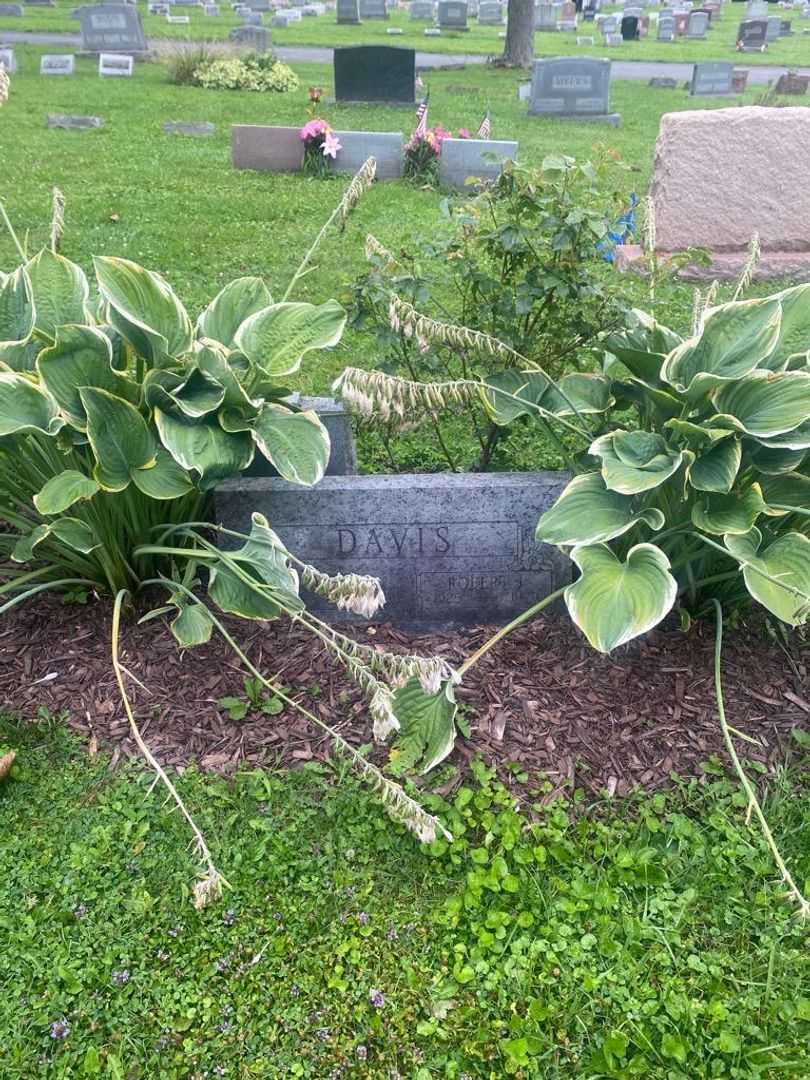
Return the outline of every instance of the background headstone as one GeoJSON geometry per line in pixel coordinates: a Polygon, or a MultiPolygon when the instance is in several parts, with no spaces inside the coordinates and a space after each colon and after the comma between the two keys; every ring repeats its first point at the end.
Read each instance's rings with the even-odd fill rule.
{"type": "Polygon", "coordinates": [[[402,133],[378,132],[336,131],[335,133],[341,146],[336,158],[329,161],[330,170],[340,173],[356,173],[368,158],[373,156],[377,163],[376,177],[380,180],[396,179],[402,176],[404,163],[403,144],[402,133]]]}
{"type": "Polygon", "coordinates": [[[53,76],[51,75],[61,76],[65,75],[69,76],[75,74],[75,56],[71,54],[46,55],[40,56],[40,75],[53,76]]]}
{"type": "Polygon", "coordinates": [[[504,13],[502,3],[491,0],[482,0],[479,7],[478,20],[480,26],[489,25],[499,26],[504,24],[504,13]]]}
{"type": "Polygon", "coordinates": [[[780,36],[781,22],[780,18],[777,16],[769,16],[767,19],[767,23],[766,40],[769,44],[778,40],[780,36]]]}
{"type": "Polygon", "coordinates": [[[502,174],[502,159],[516,160],[519,143],[511,141],[445,138],[441,143],[439,169],[440,184],[464,189],[467,178],[473,177],[483,180],[497,179],[502,174]]]}
{"type": "Polygon", "coordinates": [[[410,7],[410,12],[409,16],[412,21],[433,21],[435,13],[434,3],[430,0],[412,0],[410,7]]]}
{"type": "Polygon", "coordinates": [[[335,101],[380,102],[410,104],[415,103],[415,50],[385,45],[359,45],[334,49],[335,101]]]}
{"type": "Polygon", "coordinates": [[[462,0],[438,0],[438,25],[440,29],[462,31],[467,30],[467,4],[462,0]]]}
{"type": "Polygon", "coordinates": [[[776,94],[793,95],[806,95],[810,81],[810,75],[800,75],[795,72],[787,72],[779,77],[775,87],[776,94]]]}
{"type": "Polygon", "coordinates": [[[639,18],[634,15],[625,15],[621,21],[621,34],[624,41],[636,41],[639,37],[639,18]]]}
{"type": "Polygon", "coordinates": [[[132,4],[100,4],[78,8],[78,14],[82,38],[82,50],[86,52],[122,52],[130,54],[145,52],[147,47],[140,15],[138,11],[132,4]]]}
{"type": "Polygon", "coordinates": [[[675,35],[675,24],[673,15],[661,12],[659,15],[656,35],[658,41],[669,42],[674,41],[675,35]]]}
{"type": "Polygon", "coordinates": [[[229,40],[233,42],[247,47],[258,53],[263,54],[267,52],[270,44],[270,33],[265,27],[251,26],[240,26],[232,29],[229,33],[229,40]]]}
{"type": "Polygon", "coordinates": [[[256,125],[233,125],[231,131],[232,164],[234,168],[283,173],[300,171],[303,167],[304,145],[299,134],[300,128],[256,125]]]}
{"type": "Polygon", "coordinates": [[[0,66],[3,66],[9,74],[14,74],[17,70],[17,64],[15,50],[10,47],[2,47],[0,50],[0,66]]]}
{"type": "Polygon", "coordinates": [[[732,91],[733,67],[732,63],[714,62],[703,62],[694,64],[690,90],[691,96],[731,95],[732,91]]]}
{"type": "Polygon", "coordinates": [[[338,25],[357,25],[360,21],[358,0],[337,0],[336,13],[336,20],[338,25]]]}
{"type": "Polygon", "coordinates": [[[23,5],[19,4],[3,3],[0,6],[0,17],[22,17],[24,13],[23,5]]]}
{"type": "Polygon", "coordinates": [[[762,51],[767,42],[767,19],[748,19],[740,23],[737,33],[737,42],[742,51],[762,51]]]}
{"type": "Polygon", "coordinates": [[[359,14],[361,19],[371,19],[388,20],[389,16],[387,7],[386,0],[359,0],[359,14]]]}
{"type": "MultiPolygon", "coordinates": [[[[327,476],[310,489],[278,479],[241,478],[221,484],[216,493],[216,517],[228,527],[244,531],[254,510],[268,514],[274,528],[295,555],[327,572],[374,574],[381,579],[388,601],[380,617],[401,625],[427,628],[486,622],[504,622],[525,610],[532,602],[570,581],[570,561],[555,548],[536,543],[534,533],[538,516],[553,504],[568,478],[566,474],[537,472],[524,474],[428,474],[385,476],[327,476]]],[[[329,621],[358,621],[313,598],[306,598],[315,612],[327,614],[329,621]]]]}
{"type": "Polygon", "coordinates": [[[112,54],[100,53],[99,60],[98,74],[102,77],[129,77],[133,75],[134,61],[133,56],[126,56],[119,54],[112,54]]]}
{"type": "Polygon", "coordinates": [[[162,130],[167,133],[201,137],[211,136],[215,134],[216,128],[214,124],[209,122],[197,122],[167,121],[162,124],[162,130]]]}
{"type": "Polygon", "coordinates": [[[708,26],[709,18],[706,12],[702,11],[692,11],[690,14],[687,29],[687,37],[691,39],[700,40],[704,39],[708,26]]]}
{"type": "Polygon", "coordinates": [[[566,57],[536,60],[534,64],[528,114],[585,121],[606,122],[616,127],[620,119],[618,114],[609,114],[609,90],[611,61],[602,59],[566,57]]]}

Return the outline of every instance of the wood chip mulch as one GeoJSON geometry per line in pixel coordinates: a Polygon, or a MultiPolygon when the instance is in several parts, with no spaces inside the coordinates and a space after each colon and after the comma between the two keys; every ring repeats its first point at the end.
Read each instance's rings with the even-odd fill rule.
{"type": "MultiPolygon", "coordinates": [[[[471,740],[460,739],[451,761],[462,766],[477,754],[501,766],[518,762],[529,774],[545,773],[559,790],[573,782],[595,793],[624,794],[637,787],[651,790],[667,783],[673,771],[683,776],[701,775],[701,764],[712,754],[724,755],[713,695],[713,627],[698,624],[688,633],[660,629],[607,657],[596,654],[565,618],[550,617],[525,626],[494,648],[470,673],[458,695],[472,726],[471,740]]],[[[217,706],[217,698],[243,695],[243,672],[234,654],[219,639],[195,650],[180,651],[161,620],[139,626],[130,618],[122,633],[122,661],[135,678],[129,687],[143,736],[162,763],[182,767],[194,759],[202,769],[228,774],[240,765],[293,766],[330,756],[329,738],[291,709],[277,716],[254,715],[235,723],[217,706]]],[[[0,708],[35,720],[39,707],[66,714],[70,725],[89,739],[112,746],[114,761],[137,755],[121,705],[110,660],[110,604],[66,605],[52,598],[8,612],[0,624],[0,708]]],[[[738,743],[742,754],[772,770],[790,754],[792,728],[810,730],[810,647],[795,643],[791,657],[775,642],[753,631],[727,632],[722,668],[728,722],[756,741],[738,743]]],[[[233,621],[229,627],[256,665],[356,746],[370,741],[370,722],[361,695],[310,634],[286,621],[267,626],[233,621]]],[[[456,664],[490,636],[494,628],[481,627],[462,632],[410,635],[386,625],[349,628],[359,640],[395,651],[440,654],[456,664]]]]}

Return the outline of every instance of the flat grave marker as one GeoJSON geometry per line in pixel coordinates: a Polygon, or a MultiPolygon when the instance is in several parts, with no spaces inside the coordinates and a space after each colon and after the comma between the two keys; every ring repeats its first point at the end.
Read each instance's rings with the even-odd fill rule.
{"type": "Polygon", "coordinates": [[[103,118],[94,116],[76,116],[65,114],[48,114],[46,124],[48,128],[70,130],[80,130],[82,131],[100,128],[104,122],[103,118]]]}
{"type": "Polygon", "coordinates": [[[472,177],[481,180],[495,180],[501,175],[504,159],[516,160],[519,143],[513,141],[447,138],[442,141],[440,153],[439,170],[440,184],[464,189],[467,179],[472,177]]]}
{"type": "Polygon", "coordinates": [[[404,158],[403,149],[404,143],[402,133],[349,131],[336,131],[335,134],[341,146],[336,158],[329,160],[329,169],[334,172],[355,174],[369,157],[375,157],[377,164],[376,175],[379,180],[399,179],[403,175],[404,158]]]}
{"type": "Polygon", "coordinates": [[[75,74],[75,55],[71,54],[65,54],[47,55],[41,55],[40,62],[40,75],[47,76],[70,76],[75,74]]]}
{"type": "Polygon", "coordinates": [[[24,14],[23,6],[19,4],[14,4],[4,3],[0,5],[0,17],[22,17],[24,14]]]}
{"type": "Polygon", "coordinates": [[[214,124],[210,122],[165,121],[162,125],[162,129],[165,133],[183,135],[197,137],[209,137],[215,134],[216,128],[214,124]]]}

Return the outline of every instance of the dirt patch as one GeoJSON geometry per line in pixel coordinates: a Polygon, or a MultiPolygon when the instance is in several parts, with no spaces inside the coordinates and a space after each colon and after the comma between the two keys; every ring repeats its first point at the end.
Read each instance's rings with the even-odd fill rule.
{"type": "MultiPolygon", "coordinates": [[[[688,634],[661,629],[605,658],[593,652],[565,618],[537,619],[498,645],[471,671],[458,693],[472,728],[472,739],[460,741],[451,760],[462,766],[477,753],[501,766],[516,762],[531,774],[542,771],[559,787],[572,781],[590,790],[625,794],[635,787],[654,789],[667,783],[672,773],[699,776],[701,763],[714,753],[724,757],[712,690],[713,627],[697,625],[688,634]]],[[[329,738],[290,709],[278,716],[254,715],[235,723],[217,705],[217,698],[242,695],[244,674],[235,656],[220,642],[181,652],[160,620],[139,626],[130,620],[122,633],[122,661],[147,690],[131,684],[132,697],[145,739],[163,763],[180,767],[194,759],[203,769],[226,773],[241,765],[293,766],[330,756],[329,738]]],[[[110,604],[69,605],[50,598],[7,614],[0,625],[0,707],[33,718],[40,706],[65,713],[72,728],[113,746],[115,759],[138,754],[128,732],[110,662],[110,604]]],[[[740,745],[745,757],[761,762],[769,772],[786,758],[793,728],[810,729],[810,648],[799,649],[792,661],[777,645],[754,630],[727,633],[722,677],[729,722],[756,741],[740,745]]],[[[370,723],[362,696],[310,635],[286,621],[266,626],[241,622],[228,624],[255,664],[356,746],[370,741],[370,723]]],[[[447,634],[409,635],[385,625],[350,629],[359,640],[395,651],[440,654],[456,664],[489,637],[492,627],[447,634]]]]}

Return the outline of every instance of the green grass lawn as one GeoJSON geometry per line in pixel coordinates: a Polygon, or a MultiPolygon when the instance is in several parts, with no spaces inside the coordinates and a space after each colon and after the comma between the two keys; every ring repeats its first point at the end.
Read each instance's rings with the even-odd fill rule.
{"type": "MultiPolygon", "coordinates": [[[[273,42],[278,45],[338,46],[365,43],[382,43],[413,47],[428,52],[502,55],[503,42],[499,35],[504,28],[479,26],[477,20],[470,20],[470,31],[461,33],[443,32],[440,37],[425,37],[425,23],[411,22],[405,10],[392,12],[388,21],[366,21],[359,27],[337,26],[335,13],[304,19],[286,28],[272,28],[273,42]],[[402,36],[391,37],[385,34],[388,27],[403,29],[402,36]]],[[[672,43],[660,43],[650,38],[606,50],[610,57],[625,60],[654,60],[687,62],[735,59],[744,64],[800,65],[809,63],[807,40],[800,31],[809,23],[800,19],[797,12],[779,13],[794,21],[794,36],[773,43],[766,54],[737,54],[735,48],[737,28],[744,15],[744,6],[728,4],[721,22],[710,30],[705,41],[678,40],[672,43]]],[[[139,5],[147,37],[177,40],[225,40],[231,28],[242,22],[222,3],[220,18],[206,18],[199,9],[183,9],[182,14],[190,14],[189,26],[170,26],[163,17],[146,15],[145,6],[139,5]]],[[[0,17],[0,29],[78,32],[78,23],[69,16],[76,5],[70,0],[58,0],[55,8],[26,8],[23,18],[0,17]]],[[[536,55],[605,55],[606,51],[593,24],[581,23],[579,35],[597,37],[594,47],[576,45],[576,34],[537,33],[535,39],[536,55]]]]}
{"type": "MultiPolygon", "coordinates": [[[[188,897],[194,874],[186,827],[135,767],[114,773],[45,715],[31,725],[0,721],[0,743],[20,752],[13,776],[0,787],[4,853],[0,881],[0,1074],[4,1080],[93,1077],[137,1079],[341,1077],[498,1080],[506,1076],[551,1080],[805,1079],[810,1073],[810,957],[807,926],[795,921],[758,831],[745,826],[745,798],[710,764],[707,786],[682,781],[668,794],[586,806],[575,796],[576,816],[560,804],[543,809],[525,785],[522,807],[483,770],[448,801],[430,797],[456,837],[426,849],[390,822],[372,797],[347,776],[309,767],[296,774],[244,773],[230,782],[201,777],[192,768],[178,780],[234,889],[199,914],[188,897]]],[[[796,765],[767,786],[766,811],[798,878],[810,878],[810,786],[796,765]]]]}

